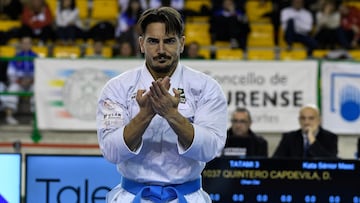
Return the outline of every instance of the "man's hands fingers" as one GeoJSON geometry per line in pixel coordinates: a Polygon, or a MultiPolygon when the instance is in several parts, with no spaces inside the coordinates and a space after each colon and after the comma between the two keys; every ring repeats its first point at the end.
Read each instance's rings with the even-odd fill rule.
{"type": "Polygon", "coordinates": [[[168,91],[169,90],[171,85],[170,81],[170,77],[166,76],[163,80],[162,79],[160,83],[165,87],[166,91],[168,91]]]}
{"type": "Polygon", "coordinates": [[[151,85],[150,90],[153,96],[156,97],[166,96],[168,94],[168,90],[169,90],[171,85],[170,83],[170,79],[167,75],[165,78],[161,78],[156,81],[153,81],[152,83],[152,87],[151,85]]]}

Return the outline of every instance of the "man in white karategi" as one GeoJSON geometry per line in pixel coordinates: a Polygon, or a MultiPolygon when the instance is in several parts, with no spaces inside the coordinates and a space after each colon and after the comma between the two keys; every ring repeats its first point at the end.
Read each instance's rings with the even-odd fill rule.
{"type": "Polygon", "coordinates": [[[172,8],[168,7],[146,10],[141,16],[138,23],[142,33],[139,38],[140,48],[145,57],[144,65],[124,73],[110,80],[103,89],[98,102],[97,121],[99,145],[104,157],[111,162],[117,164],[118,169],[122,176],[121,183],[107,194],[107,203],[151,202],[160,203],[170,202],[189,203],[211,203],[211,198],[201,187],[201,173],[207,162],[220,155],[226,140],[227,112],[227,102],[224,94],[219,84],[213,79],[180,63],[180,54],[184,48],[185,38],[182,34],[184,27],[180,14],[172,8]]]}

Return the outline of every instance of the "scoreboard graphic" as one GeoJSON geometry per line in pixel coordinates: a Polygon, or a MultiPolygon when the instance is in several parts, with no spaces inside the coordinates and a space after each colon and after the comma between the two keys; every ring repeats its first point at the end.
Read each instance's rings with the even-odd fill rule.
{"type": "Polygon", "coordinates": [[[254,202],[266,202],[270,203],[277,202],[301,202],[310,203],[321,202],[336,203],[345,202],[360,203],[360,174],[359,172],[360,162],[356,160],[304,160],[282,159],[233,159],[229,157],[215,159],[208,164],[202,174],[204,190],[209,193],[214,203],[254,202]]]}

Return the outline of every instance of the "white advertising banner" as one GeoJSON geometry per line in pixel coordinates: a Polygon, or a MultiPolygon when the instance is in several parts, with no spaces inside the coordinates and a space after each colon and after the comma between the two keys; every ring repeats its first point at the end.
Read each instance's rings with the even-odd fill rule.
{"type": "Polygon", "coordinates": [[[336,133],[343,134],[360,134],[360,63],[348,62],[323,62],[321,66],[322,90],[321,89],[322,101],[322,120],[324,128],[326,128],[336,133]]]}
{"type": "MultiPolygon", "coordinates": [[[[317,61],[232,61],[182,60],[182,63],[209,75],[220,83],[228,100],[229,114],[237,107],[246,107],[251,111],[253,122],[252,128],[257,132],[281,132],[298,128],[298,111],[301,106],[308,103],[317,104],[317,61]]],[[[129,69],[143,64],[143,60],[130,60],[118,59],[114,60],[82,59],[75,60],[55,59],[36,59],[36,72],[35,93],[39,129],[74,130],[96,130],[95,117],[97,98],[102,87],[108,79],[129,69]]]]}
{"type": "Polygon", "coordinates": [[[97,97],[99,96],[102,86],[111,78],[135,66],[143,65],[143,61],[134,60],[124,61],[112,60],[90,59],[42,59],[40,58],[35,60],[35,96],[38,128],[50,130],[79,130],[88,131],[96,129],[96,113],[97,97]]]}

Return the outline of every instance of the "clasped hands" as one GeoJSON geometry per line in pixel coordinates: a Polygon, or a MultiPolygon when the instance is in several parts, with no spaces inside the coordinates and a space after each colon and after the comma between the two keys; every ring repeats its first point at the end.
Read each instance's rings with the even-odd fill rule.
{"type": "Polygon", "coordinates": [[[166,77],[153,81],[148,92],[142,89],[138,90],[137,93],[136,99],[139,105],[141,111],[145,113],[150,116],[154,116],[157,114],[165,118],[168,116],[173,114],[177,112],[177,108],[180,100],[180,93],[177,89],[173,88],[174,96],[169,93],[169,90],[171,85],[170,81],[170,77],[166,76],[166,77]]]}

